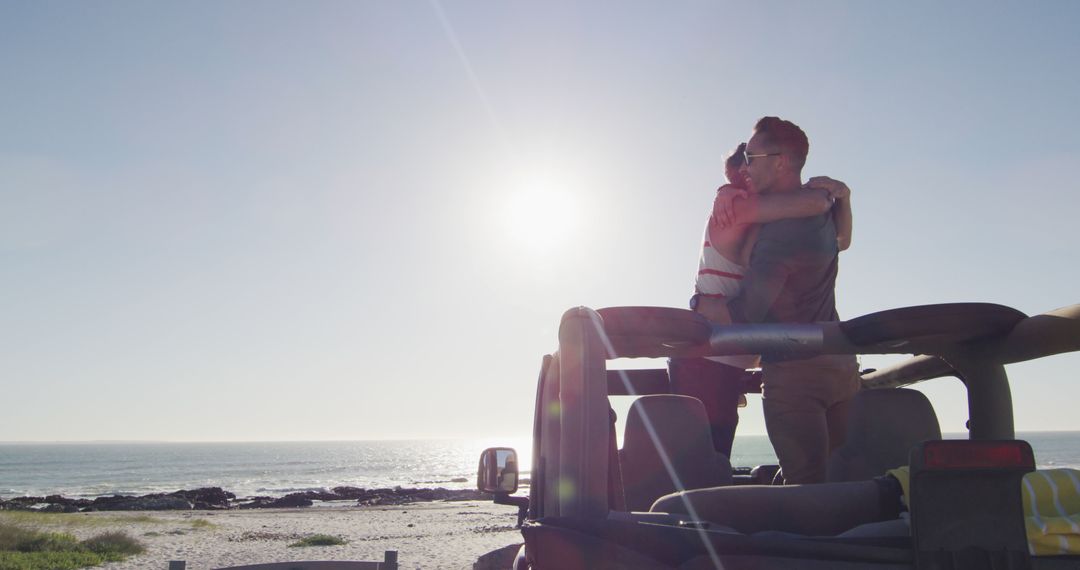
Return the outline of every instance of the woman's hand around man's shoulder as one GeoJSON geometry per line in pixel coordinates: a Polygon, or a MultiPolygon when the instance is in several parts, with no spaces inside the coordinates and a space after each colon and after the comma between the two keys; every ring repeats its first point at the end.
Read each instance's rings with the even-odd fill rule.
{"type": "Polygon", "coordinates": [[[737,198],[745,198],[747,195],[747,191],[729,184],[725,184],[717,190],[713,206],[713,213],[709,222],[719,229],[725,229],[736,224],[736,217],[734,211],[734,203],[737,198]]]}

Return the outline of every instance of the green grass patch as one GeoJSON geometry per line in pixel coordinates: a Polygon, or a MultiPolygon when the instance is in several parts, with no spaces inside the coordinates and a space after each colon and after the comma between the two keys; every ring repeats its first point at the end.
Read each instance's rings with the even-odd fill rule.
{"type": "Polygon", "coordinates": [[[305,537],[294,543],[289,545],[289,547],[302,547],[325,546],[334,546],[348,544],[345,539],[337,536],[321,534],[317,534],[305,537]]]}
{"type": "Polygon", "coordinates": [[[192,519],[188,522],[192,529],[206,529],[215,528],[217,525],[205,519],[197,518],[199,519],[192,519]]]}
{"type": "Polygon", "coordinates": [[[85,513],[45,513],[30,511],[0,511],[0,524],[31,525],[38,527],[97,528],[129,523],[158,524],[171,522],[163,519],[148,515],[117,515],[95,516],[85,513]]]}
{"type": "Polygon", "coordinates": [[[81,542],[82,547],[92,552],[105,555],[117,554],[125,557],[139,554],[145,551],[143,545],[136,539],[124,532],[114,531],[99,534],[81,542]]]}
{"type": "Polygon", "coordinates": [[[132,524],[158,525],[179,523],[188,525],[193,529],[215,529],[217,525],[203,518],[198,518],[187,520],[165,519],[146,514],[132,515],[109,515],[81,513],[45,513],[29,511],[0,511],[0,524],[11,524],[21,526],[30,526],[41,529],[89,529],[114,527],[119,525],[132,524]]]}
{"type": "Polygon", "coordinates": [[[123,557],[109,557],[89,552],[8,552],[0,551],[0,570],[74,570],[94,566],[113,561],[121,561],[123,557]]]}
{"type": "Polygon", "coordinates": [[[57,550],[69,549],[78,544],[74,536],[68,534],[54,533],[45,533],[12,525],[0,523],[0,551],[18,551],[23,552],[57,550]]]}
{"type": "Polygon", "coordinates": [[[170,522],[163,519],[148,515],[123,515],[121,516],[89,517],[82,517],[85,518],[97,518],[101,519],[105,522],[111,524],[141,523],[156,524],[170,522]]]}
{"type": "Polygon", "coordinates": [[[70,570],[98,565],[110,561],[119,561],[144,551],[144,547],[135,539],[122,532],[106,532],[80,542],[74,536],[65,533],[45,532],[21,527],[5,522],[0,522],[0,570],[70,570]]]}

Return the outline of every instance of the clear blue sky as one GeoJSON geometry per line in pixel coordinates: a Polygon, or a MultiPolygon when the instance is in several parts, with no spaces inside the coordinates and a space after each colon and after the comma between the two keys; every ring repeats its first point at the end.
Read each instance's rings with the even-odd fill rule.
{"type": "MultiPolygon", "coordinates": [[[[0,378],[3,400],[0,440],[288,440],[528,434],[539,358],[555,347],[558,318],[568,306],[686,305],[711,194],[722,181],[722,158],[764,114],[789,118],[806,129],[812,144],[806,175],[831,174],[853,187],[854,246],[842,256],[838,295],[843,318],[909,304],[978,300],[1006,304],[1032,314],[1080,302],[1075,246],[1080,162],[1079,3],[887,2],[253,2],[69,2],[0,0],[0,378]]],[[[1018,429],[1077,429],[1077,354],[1011,367],[1018,429]]],[[[946,431],[961,430],[965,412],[958,381],[945,380],[932,389],[946,431]]],[[[742,415],[745,433],[764,433],[756,404],[742,415]]]]}

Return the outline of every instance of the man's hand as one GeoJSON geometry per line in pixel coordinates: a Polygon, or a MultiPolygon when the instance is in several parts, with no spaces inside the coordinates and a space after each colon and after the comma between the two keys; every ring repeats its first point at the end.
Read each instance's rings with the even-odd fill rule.
{"type": "Polygon", "coordinates": [[[846,200],[850,198],[851,191],[845,183],[826,176],[816,176],[809,179],[803,187],[807,188],[825,190],[833,200],[846,200]]]}
{"type": "Polygon", "coordinates": [[[710,218],[710,224],[722,230],[735,225],[734,202],[736,198],[745,198],[747,194],[746,190],[737,188],[729,184],[725,184],[718,189],[714,200],[712,216],[710,218]]]}

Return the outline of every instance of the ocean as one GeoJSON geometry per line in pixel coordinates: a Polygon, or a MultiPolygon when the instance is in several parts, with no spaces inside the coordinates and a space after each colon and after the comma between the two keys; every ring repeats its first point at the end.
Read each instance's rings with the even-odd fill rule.
{"type": "MultiPolygon", "coordinates": [[[[482,448],[496,443],[514,446],[521,455],[520,464],[530,466],[528,439],[520,438],[498,442],[459,440],[202,443],[0,443],[0,497],[61,495],[71,498],[92,498],[117,494],[134,495],[216,486],[243,497],[260,496],[281,496],[289,493],[345,486],[369,488],[412,487],[474,488],[476,464],[482,448]]],[[[1022,432],[1017,435],[1032,444],[1039,467],[1080,467],[1080,432],[1022,432]]],[[[766,436],[745,435],[735,438],[732,465],[745,466],[775,463],[775,457],[766,436]]],[[[956,439],[960,434],[945,434],[956,439]]]]}

